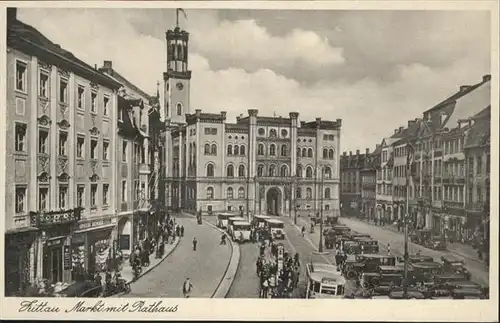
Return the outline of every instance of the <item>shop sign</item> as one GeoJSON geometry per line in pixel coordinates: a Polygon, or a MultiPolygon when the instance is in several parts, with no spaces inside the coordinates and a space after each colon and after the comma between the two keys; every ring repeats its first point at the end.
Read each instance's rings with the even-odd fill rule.
{"type": "Polygon", "coordinates": [[[72,257],[71,250],[70,246],[66,245],[65,245],[63,249],[63,262],[64,270],[68,270],[72,269],[72,257]]]}
{"type": "Polygon", "coordinates": [[[79,224],[78,229],[81,230],[93,228],[107,225],[112,224],[112,219],[100,219],[102,220],[97,220],[79,224]]]}
{"type": "Polygon", "coordinates": [[[47,246],[49,247],[58,245],[63,243],[63,238],[57,238],[59,239],[49,240],[47,242],[47,246]]]}

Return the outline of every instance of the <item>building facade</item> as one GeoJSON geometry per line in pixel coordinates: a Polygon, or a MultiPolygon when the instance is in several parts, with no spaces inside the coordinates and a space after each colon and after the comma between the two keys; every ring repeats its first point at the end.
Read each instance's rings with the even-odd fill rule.
{"type": "Polygon", "coordinates": [[[205,113],[198,109],[193,111],[189,99],[191,72],[188,68],[188,48],[189,34],[177,26],[166,33],[167,51],[167,70],[164,74],[163,104],[166,118],[165,148],[167,157],[166,170],[166,204],[168,209],[198,211],[208,214],[223,211],[240,211],[248,215],[257,213],[289,216],[295,208],[300,212],[310,213],[322,210],[324,214],[339,214],[339,176],[340,172],[339,151],[341,120],[327,121],[319,118],[311,122],[299,121],[299,113],[291,112],[288,117],[260,117],[256,109],[248,109],[248,116],[237,118],[236,123],[227,122],[225,111],[219,114],[205,113]]]}
{"type": "Polygon", "coordinates": [[[376,166],[379,161],[377,157],[377,147],[373,153],[370,153],[369,148],[366,149],[364,162],[360,170],[361,182],[361,204],[362,216],[369,221],[373,221],[375,215],[376,207],[376,166]]]}
{"type": "Polygon", "coordinates": [[[354,156],[351,151],[342,153],[340,165],[341,169],[341,188],[340,197],[342,214],[348,216],[355,216],[359,217],[361,215],[362,207],[362,181],[361,170],[364,168],[366,159],[369,154],[360,154],[360,150],[357,150],[354,156]]]}
{"type": "Polygon", "coordinates": [[[101,266],[112,256],[112,241],[116,240],[116,215],[114,211],[118,206],[114,196],[116,173],[117,93],[119,83],[106,76],[53,43],[32,27],[16,19],[16,10],[9,7],[7,29],[7,137],[6,180],[7,184],[5,212],[6,216],[5,290],[7,295],[12,295],[23,290],[39,278],[44,278],[51,282],[70,282],[84,271],[101,266]]]}

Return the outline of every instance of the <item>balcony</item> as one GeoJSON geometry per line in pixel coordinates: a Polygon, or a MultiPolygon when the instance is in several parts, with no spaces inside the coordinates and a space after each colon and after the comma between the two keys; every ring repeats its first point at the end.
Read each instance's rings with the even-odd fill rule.
{"type": "Polygon", "coordinates": [[[69,224],[77,222],[81,219],[81,213],[84,208],[78,207],[77,208],[68,210],[64,210],[43,212],[30,212],[30,218],[31,226],[38,227],[45,227],[57,225],[69,224]]]}

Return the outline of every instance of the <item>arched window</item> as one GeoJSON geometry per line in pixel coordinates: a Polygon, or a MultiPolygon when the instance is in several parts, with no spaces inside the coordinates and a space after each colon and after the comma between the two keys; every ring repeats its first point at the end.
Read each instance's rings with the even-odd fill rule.
{"type": "Polygon", "coordinates": [[[301,149],[299,148],[297,148],[297,157],[301,157],[301,149]]]}
{"type": "Polygon", "coordinates": [[[272,156],[275,156],[276,154],[276,146],[275,144],[271,144],[270,146],[270,150],[269,154],[272,156]]]}
{"type": "Polygon", "coordinates": [[[280,176],[283,177],[287,177],[288,175],[288,169],[286,165],[282,165],[280,171],[280,176]]]}
{"type": "Polygon", "coordinates": [[[240,155],[244,156],[245,154],[245,147],[246,146],[242,145],[240,147],[240,155]]]}
{"type": "Polygon", "coordinates": [[[214,165],[212,164],[208,164],[206,170],[206,176],[209,177],[214,177],[214,165]]]}
{"type": "Polygon", "coordinates": [[[288,148],[286,144],[283,144],[281,147],[281,156],[282,156],[286,157],[288,154],[288,148]]]}
{"type": "Polygon", "coordinates": [[[226,195],[227,195],[227,199],[233,199],[233,191],[232,187],[228,187],[230,188],[227,188],[226,195]]]}
{"type": "Polygon", "coordinates": [[[260,177],[264,176],[264,165],[260,164],[259,163],[257,170],[257,176],[260,177]]]}
{"type": "Polygon", "coordinates": [[[234,166],[232,165],[228,165],[227,168],[227,177],[234,177],[234,166]]]}
{"type": "Polygon", "coordinates": [[[238,169],[238,177],[245,177],[245,167],[244,165],[240,165],[238,169]]]}
{"type": "Polygon", "coordinates": [[[211,154],[213,155],[217,155],[217,148],[216,144],[212,144],[211,149],[211,154]]]}
{"type": "Polygon", "coordinates": [[[232,145],[228,145],[227,148],[227,154],[228,156],[232,155],[232,145]]]}
{"type": "Polygon", "coordinates": [[[210,144],[205,144],[204,149],[204,153],[205,155],[209,155],[211,150],[210,149],[210,144]]]}
{"type": "Polygon", "coordinates": [[[183,49],[180,43],[179,45],[178,43],[177,48],[177,59],[182,61],[183,59],[183,49]]]}
{"type": "Polygon", "coordinates": [[[175,52],[176,50],[176,46],[173,42],[170,46],[170,51],[173,56],[174,61],[176,58],[175,52]]]}
{"type": "Polygon", "coordinates": [[[264,154],[264,148],[265,150],[264,144],[260,143],[258,146],[258,155],[263,156],[264,154]]]}
{"type": "Polygon", "coordinates": [[[213,199],[214,197],[214,189],[212,187],[208,187],[207,190],[207,199],[213,199]]]}
{"type": "Polygon", "coordinates": [[[331,192],[330,188],[325,188],[324,198],[329,199],[331,198],[331,192]]]}
{"type": "Polygon", "coordinates": [[[233,151],[234,155],[239,155],[239,146],[235,145],[233,148],[233,151]]]}
{"type": "Polygon", "coordinates": [[[177,115],[180,116],[182,115],[182,105],[181,103],[177,103],[176,107],[177,109],[177,115]]]}
{"type": "Polygon", "coordinates": [[[277,133],[275,129],[271,129],[269,133],[270,137],[277,137],[277,133]]]}
{"type": "Polygon", "coordinates": [[[307,157],[307,149],[306,148],[302,148],[302,157],[307,157]]]}
{"type": "Polygon", "coordinates": [[[303,173],[302,166],[300,165],[297,166],[296,175],[297,177],[302,178],[303,174],[301,173],[303,173]]]}
{"type": "Polygon", "coordinates": [[[324,178],[329,179],[332,177],[332,172],[331,167],[327,166],[326,166],[324,170],[324,178]]]}
{"type": "Polygon", "coordinates": [[[275,165],[271,165],[270,167],[269,165],[269,176],[271,177],[275,177],[276,175],[276,167],[275,165]]]}
{"type": "Polygon", "coordinates": [[[306,188],[306,197],[307,199],[311,199],[312,197],[312,189],[310,188],[306,188]]]}
{"type": "Polygon", "coordinates": [[[296,191],[296,198],[301,199],[302,197],[302,193],[301,195],[302,191],[301,188],[297,188],[296,191]]]}
{"type": "Polygon", "coordinates": [[[328,158],[330,159],[334,159],[334,151],[333,149],[329,149],[328,154],[328,158]]]}
{"type": "Polygon", "coordinates": [[[310,148],[308,150],[308,157],[311,158],[313,157],[313,150],[314,149],[310,148]]]}
{"type": "Polygon", "coordinates": [[[311,167],[307,167],[306,172],[306,178],[312,178],[313,174],[313,171],[311,167]]]}
{"type": "Polygon", "coordinates": [[[241,186],[238,190],[238,198],[241,199],[245,198],[245,189],[242,187],[241,186]]]}
{"type": "Polygon", "coordinates": [[[327,149],[323,149],[323,159],[327,159],[328,157],[328,150],[327,149]]]}

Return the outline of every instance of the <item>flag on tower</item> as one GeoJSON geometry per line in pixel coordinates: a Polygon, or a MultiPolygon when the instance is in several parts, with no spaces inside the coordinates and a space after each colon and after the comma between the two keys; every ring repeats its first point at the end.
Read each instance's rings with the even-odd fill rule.
{"type": "Polygon", "coordinates": [[[187,18],[187,16],[185,12],[182,8],[178,8],[176,9],[178,14],[178,12],[182,12],[183,15],[186,20],[187,18]]]}

